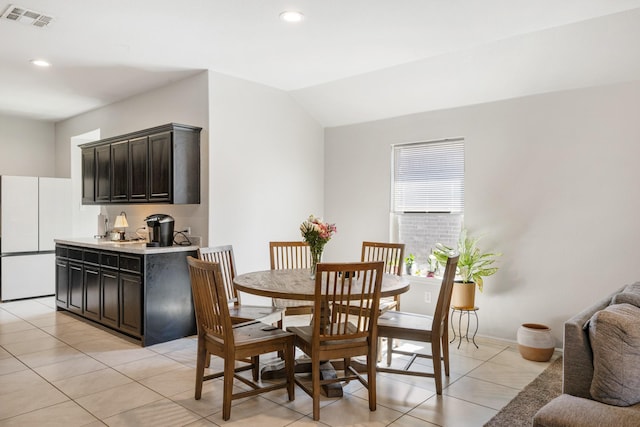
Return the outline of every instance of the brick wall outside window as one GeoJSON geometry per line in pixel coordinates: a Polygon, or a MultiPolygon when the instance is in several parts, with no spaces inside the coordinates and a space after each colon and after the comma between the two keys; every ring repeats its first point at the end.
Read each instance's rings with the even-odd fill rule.
{"type": "Polygon", "coordinates": [[[442,243],[451,247],[456,247],[458,238],[463,225],[463,214],[435,213],[406,213],[394,215],[395,231],[393,238],[394,240],[405,244],[405,257],[412,253],[415,257],[416,268],[421,270],[421,275],[425,275],[427,270],[428,262],[428,256],[437,243],[442,243]]]}

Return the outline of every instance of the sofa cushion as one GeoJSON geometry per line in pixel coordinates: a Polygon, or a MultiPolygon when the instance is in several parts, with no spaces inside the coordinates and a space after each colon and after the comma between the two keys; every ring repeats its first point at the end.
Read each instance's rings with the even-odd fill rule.
{"type": "Polygon", "coordinates": [[[637,307],[640,307],[640,293],[634,293],[624,291],[626,292],[619,293],[613,296],[611,304],[613,305],[618,304],[622,304],[624,303],[631,304],[637,307]]]}
{"type": "Polygon", "coordinates": [[[589,336],[593,353],[593,360],[594,374],[590,389],[592,398],[603,403],[619,406],[629,406],[640,402],[640,308],[630,304],[616,304],[608,307],[594,314],[589,323],[589,336]]]}
{"type": "Polygon", "coordinates": [[[626,286],[623,291],[625,293],[630,293],[638,295],[640,295],[640,282],[637,282],[626,286]]]}
{"type": "Polygon", "coordinates": [[[636,427],[640,425],[640,405],[637,405],[623,408],[604,404],[599,402],[566,394],[562,394],[545,405],[536,413],[533,419],[533,427],[565,427],[569,426],[584,427],[600,427],[605,426],[628,427],[636,427]]]}

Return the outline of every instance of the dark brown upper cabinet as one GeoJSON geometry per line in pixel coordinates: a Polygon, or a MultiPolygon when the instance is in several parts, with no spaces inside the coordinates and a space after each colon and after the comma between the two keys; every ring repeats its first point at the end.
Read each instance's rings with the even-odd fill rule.
{"type": "Polygon", "coordinates": [[[88,204],[95,203],[95,165],[96,161],[95,154],[95,147],[88,147],[86,148],[82,148],[81,154],[82,162],[82,204],[88,204]]]}
{"type": "Polygon", "coordinates": [[[129,168],[129,140],[110,143],[111,157],[111,174],[110,197],[110,202],[125,202],[129,201],[129,178],[128,174],[129,168]]]}
{"type": "Polygon", "coordinates": [[[172,123],[169,124],[81,145],[82,153],[82,204],[151,203],[200,204],[200,135],[202,128],[172,123]]]}

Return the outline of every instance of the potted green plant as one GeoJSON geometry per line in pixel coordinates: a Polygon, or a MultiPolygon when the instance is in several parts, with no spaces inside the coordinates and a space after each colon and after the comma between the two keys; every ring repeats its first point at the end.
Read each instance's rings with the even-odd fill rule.
{"type": "MultiPolygon", "coordinates": [[[[462,308],[473,308],[475,305],[475,290],[476,284],[481,293],[483,290],[483,278],[495,274],[498,268],[493,265],[497,257],[501,256],[501,253],[483,253],[478,246],[479,237],[472,237],[468,236],[467,230],[463,229],[460,234],[457,245],[457,250],[459,253],[459,260],[457,266],[457,274],[461,279],[454,284],[451,306],[462,308]]],[[[453,249],[441,243],[437,243],[433,253],[440,265],[446,265],[448,255],[453,249]]]]}
{"type": "Polygon", "coordinates": [[[404,261],[405,263],[406,269],[406,273],[407,275],[411,275],[412,273],[412,268],[414,264],[415,260],[415,256],[412,253],[408,255],[410,256],[405,257],[404,261]]]}

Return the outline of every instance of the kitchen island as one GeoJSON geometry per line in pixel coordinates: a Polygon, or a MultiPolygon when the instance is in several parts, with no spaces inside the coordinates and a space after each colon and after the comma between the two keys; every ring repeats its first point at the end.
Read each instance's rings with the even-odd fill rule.
{"type": "Polygon", "coordinates": [[[140,341],[143,347],[195,334],[196,328],[189,276],[186,260],[187,255],[197,256],[197,246],[147,247],[145,243],[129,242],[118,243],[102,239],[56,239],[56,305],[58,310],[65,310],[140,341]]]}

